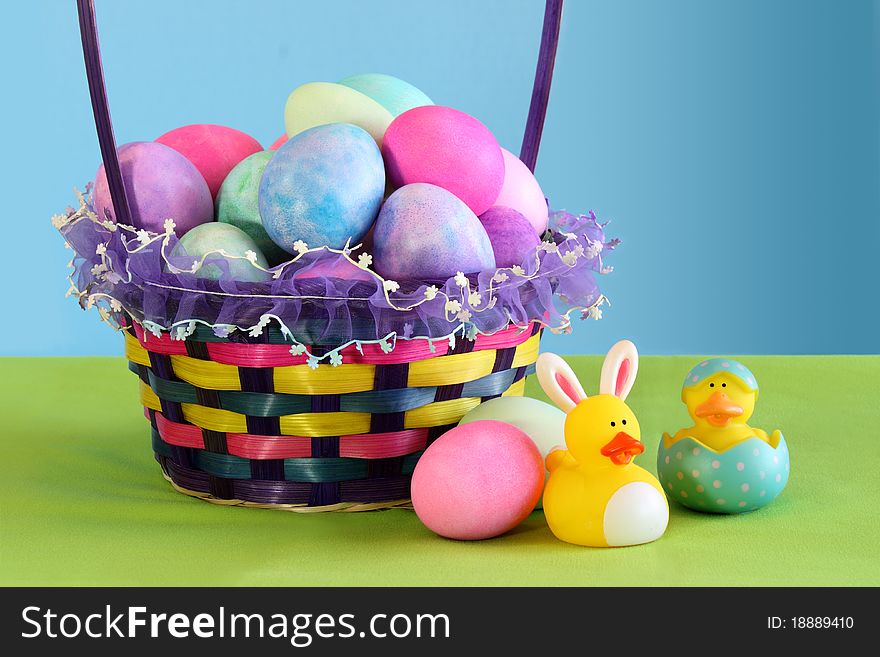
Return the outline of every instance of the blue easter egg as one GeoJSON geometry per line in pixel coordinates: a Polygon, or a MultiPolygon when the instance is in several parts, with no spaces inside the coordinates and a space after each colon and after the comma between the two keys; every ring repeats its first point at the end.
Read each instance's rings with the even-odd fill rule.
{"type": "Polygon", "coordinates": [[[458,272],[473,273],[496,268],[492,246],[485,229],[477,217],[463,201],[449,191],[429,183],[415,183],[401,187],[390,196],[383,205],[374,229],[375,268],[383,277],[398,280],[447,279],[458,272]]]}
{"type": "Polygon", "coordinates": [[[434,104],[432,100],[420,90],[407,82],[386,74],[372,73],[351,76],[341,80],[339,84],[349,87],[371,98],[381,105],[395,117],[412,108],[422,106],[434,104]]]}
{"type": "Polygon", "coordinates": [[[294,243],[301,240],[311,247],[327,246],[342,249],[348,240],[354,245],[368,232],[380,208],[385,187],[385,172],[381,154],[373,138],[362,128],[350,124],[336,123],[314,127],[295,135],[282,145],[266,166],[259,188],[259,209],[263,225],[272,241],[288,252],[294,253],[294,243]]]}
{"type": "Polygon", "coordinates": [[[665,438],[660,441],[657,464],[658,478],[668,498],[694,510],[717,513],[742,513],[766,506],[781,493],[788,481],[790,469],[789,451],[783,436],[775,447],[757,437],[749,438],[721,452],[716,452],[694,438],[686,437],[667,446],[665,438]]]}

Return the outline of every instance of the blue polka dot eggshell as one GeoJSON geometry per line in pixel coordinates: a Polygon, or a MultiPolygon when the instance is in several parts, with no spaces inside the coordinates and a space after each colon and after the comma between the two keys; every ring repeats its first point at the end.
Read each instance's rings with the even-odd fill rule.
{"type": "Polygon", "coordinates": [[[718,357],[705,360],[695,366],[685,377],[683,388],[695,386],[705,379],[719,372],[726,372],[736,377],[750,390],[758,390],[756,377],[746,366],[739,362],[729,358],[718,357]]]}
{"type": "Polygon", "coordinates": [[[323,246],[341,249],[349,238],[354,245],[368,232],[378,213],[385,189],[385,171],[381,154],[373,138],[362,128],[349,124],[337,123],[318,126],[300,133],[283,144],[268,164],[260,182],[259,209],[263,225],[272,241],[288,252],[294,253],[293,243],[301,239],[311,248],[323,246]]]}
{"type": "Polygon", "coordinates": [[[415,183],[401,187],[390,196],[382,207],[374,232],[375,268],[383,277],[398,280],[447,279],[458,272],[471,273],[495,269],[494,253],[487,233],[477,217],[464,202],[447,190],[428,183],[415,183]]]}
{"type": "Polygon", "coordinates": [[[666,448],[662,439],[659,446],[657,467],[658,478],[669,499],[697,511],[732,514],[748,512],[766,506],[778,496],[787,484],[790,468],[789,450],[783,436],[776,448],[757,437],[750,438],[720,453],[710,449],[693,438],[685,437],[666,448]]]}

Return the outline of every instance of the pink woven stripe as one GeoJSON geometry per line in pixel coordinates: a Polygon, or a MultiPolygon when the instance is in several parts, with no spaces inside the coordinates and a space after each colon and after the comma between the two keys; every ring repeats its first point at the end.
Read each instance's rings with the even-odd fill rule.
{"type": "MultiPolygon", "coordinates": [[[[421,428],[391,432],[340,436],[340,457],[371,459],[387,458],[407,455],[425,448],[429,429],[421,428]]],[[[258,460],[308,457],[312,455],[311,438],[295,436],[269,436],[233,433],[226,433],[227,452],[238,457],[258,460]]],[[[162,439],[169,444],[200,449],[205,449],[201,431],[197,426],[169,421],[162,413],[155,411],[156,426],[162,439]]],[[[145,415],[150,416],[145,408],[145,415]]]]}
{"type": "MultiPolygon", "coordinates": [[[[278,367],[306,364],[307,355],[294,356],[290,354],[290,346],[281,344],[210,343],[206,344],[211,361],[230,365],[248,367],[278,367]]],[[[384,353],[378,344],[362,344],[362,353],[353,345],[341,350],[344,363],[385,365],[406,363],[428,359],[444,353],[445,343],[435,342],[436,351],[432,353],[427,340],[406,340],[400,339],[391,353],[384,353]]],[[[532,333],[532,324],[525,331],[514,326],[491,335],[477,335],[474,351],[514,347],[528,340],[532,333]]],[[[145,336],[143,328],[135,322],[135,331],[140,344],[149,351],[167,355],[187,355],[184,341],[172,340],[165,332],[158,338],[151,334],[145,336]]]]}

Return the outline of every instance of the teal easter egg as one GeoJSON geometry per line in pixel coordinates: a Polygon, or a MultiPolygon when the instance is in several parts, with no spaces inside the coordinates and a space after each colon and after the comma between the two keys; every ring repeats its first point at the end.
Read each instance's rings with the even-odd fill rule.
{"type": "Polygon", "coordinates": [[[285,106],[284,116],[287,135],[291,137],[316,126],[335,123],[346,123],[356,125],[367,131],[381,147],[384,133],[394,117],[386,108],[368,96],[348,86],[340,84],[321,82],[314,82],[302,85],[290,93],[285,106]]]}
{"type": "Polygon", "coordinates": [[[668,446],[665,439],[660,441],[657,465],[658,479],[670,499],[697,511],[732,514],[751,511],[767,505],[781,493],[788,481],[790,469],[789,451],[785,439],[781,435],[776,448],[757,437],[750,438],[722,452],[716,452],[691,437],[686,437],[668,446]]]}
{"type": "Polygon", "coordinates": [[[414,183],[402,187],[393,193],[384,203],[374,228],[375,270],[384,277],[397,280],[447,279],[458,272],[473,273],[496,268],[493,249],[486,231],[475,214],[455,195],[437,186],[425,183],[414,183]]]}
{"type": "Polygon", "coordinates": [[[422,106],[434,104],[432,100],[424,93],[413,85],[398,78],[386,74],[368,73],[351,76],[341,80],[339,84],[349,87],[373,99],[385,108],[395,117],[412,108],[422,106]]]}
{"type": "Polygon", "coordinates": [[[270,262],[277,264],[289,259],[289,254],[273,242],[263,226],[259,211],[259,184],[265,169],[275,151],[268,150],[252,154],[236,165],[224,180],[218,192],[215,203],[217,221],[235,226],[247,233],[270,262]]]}
{"type": "MultiPolygon", "coordinates": [[[[481,420],[494,420],[513,425],[525,433],[535,444],[541,454],[542,460],[556,447],[564,446],[564,429],[566,414],[554,406],[533,398],[511,396],[492,399],[482,403],[467,413],[458,424],[460,425],[481,420]]],[[[506,371],[491,375],[493,376],[506,375],[506,371]]],[[[542,503],[540,499],[535,508],[542,508],[542,503]]],[[[545,481],[549,474],[545,469],[545,481]]],[[[491,393],[498,394],[493,389],[491,393]]]]}
{"type": "Polygon", "coordinates": [[[353,247],[368,232],[379,211],[385,188],[385,172],[381,154],[375,142],[364,129],[350,124],[336,123],[312,128],[292,137],[279,148],[264,170],[259,189],[259,212],[264,228],[273,242],[289,253],[295,253],[294,244],[300,240],[312,248],[325,246],[341,250],[350,239],[353,247]]]}
{"type": "Polygon", "coordinates": [[[199,260],[205,258],[201,268],[195,273],[195,277],[213,280],[231,280],[247,282],[263,282],[269,280],[271,275],[255,267],[245,258],[248,251],[253,251],[256,256],[255,263],[264,268],[269,268],[266,259],[253,239],[242,230],[230,224],[213,222],[197,226],[183,235],[171,253],[173,257],[188,257],[199,260]]]}

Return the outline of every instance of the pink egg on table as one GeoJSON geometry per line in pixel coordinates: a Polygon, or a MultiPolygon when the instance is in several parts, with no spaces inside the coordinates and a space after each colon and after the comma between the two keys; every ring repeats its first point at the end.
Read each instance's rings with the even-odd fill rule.
{"type": "MultiPolygon", "coordinates": [[[[163,232],[165,219],[171,218],[175,223],[175,231],[179,237],[196,226],[213,220],[214,209],[211,194],[203,177],[192,163],[177,151],[167,146],[153,142],[132,142],[119,147],[117,151],[126,193],[134,226],[159,233],[163,232]]],[[[93,196],[94,211],[103,219],[108,216],[115,221],[115,215],[110,195],[106,173],[102,164],[96,175],[93,196]]]]}
{"type": "Polygon", "coordinates": [[[533,227],[538,235],[542,235],[547,228],[549,213],[547,202],[545,197],[536,178],[528,168],[517,156],[502,148],[503,157],[505,168],[504,180],[500,193],[492,205],[513,208],[522,214],[533,227]]]}
{"type": "Polygon", "coordinates": [[[522,264],[525,257],[534,253],[535,248],[539,246],[541,241],[535,232],[531,223],[518,211],[507,207],[493,206],[483,213],[479,218],[489,237],[493,250],[497,267],[511,267],[522,264]]]}
{"type": "Polygon", "coordinates": [[[227,174],[241,161],[252,154],[264,149],[254,138],[238,130],[224,126],[209,124],[195,124],[174,129],[160,136],[155,142],[167,145],[181,153],[195,165],[204,178],[214,198],[227,174]]]}
{"type": "Polygon", "coordinates": [[[283,134],[275,140],[269,147],[267,150],[276,150],[288,140],[288,134],[283,134]]]}
{"type": "Polygon", "coordinates": [[[419,518],[429,529],[444,537],[462,540],[479,540],[494,537],[509,531],[523,521],[534,508],[542,493],[544,481],[544,464],[540,453],[532,440],[523,431],[507,423],[491,420],[480,420],[453,428],[430,445],[419,460],[413,474],[411,494],[414,508],[419,518]]]}
{"type": "Polygon", "coordinates": [[[504,159],[497,141],[488,128],[475,118],[452,108],[440,106],[423,106],[408,110],[395,118],[385,132],[382,148],[390,183],[395,187],[416,183],[430,183],[452,192],[478,215],[492,206],[501,191],[504,178],[504,159]]]}

